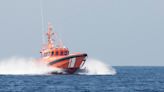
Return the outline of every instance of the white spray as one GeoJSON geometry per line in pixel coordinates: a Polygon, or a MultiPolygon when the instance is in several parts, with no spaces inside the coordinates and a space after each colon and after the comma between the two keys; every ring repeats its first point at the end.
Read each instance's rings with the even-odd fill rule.
{"type": "Polygon", "coordinates": [[[53,71],[60,71],[60,69],[55,68],[57,69],[55,69],[46,65],[45,63],[38,62],[31,58],[19,58],[16,57],[12,58],[4,60],[0,60],[0,75],[34,75],[47,74],[53,71]]]}
{"type": "Polygon", "coordinates": [[[110,66],[99,60],[95,59],[87,59],[86,63],[84,65],[85,72],[79,74],[92,75],[115,75],[116,74],[116,70],[111,66],[110,66]]]}
{"type": "MultiPolygon", "coordinates": [[[[51,72],[63,72],[62,70],[57,68],[53,68],[44,63],[35,61],[35,59],[31,58],[22,58],[14,57],[12,58],[7,59],[3,60],[0,60],[0,75],[40,75],[47,74],[51,72]]],[[[84,65],[85,71],[81,72],[79,72],[79,74],[90,75],[115,75],[116,73],[115,69],[99,60],[93,59],[87,59],[86,63],[84,65]]]]}

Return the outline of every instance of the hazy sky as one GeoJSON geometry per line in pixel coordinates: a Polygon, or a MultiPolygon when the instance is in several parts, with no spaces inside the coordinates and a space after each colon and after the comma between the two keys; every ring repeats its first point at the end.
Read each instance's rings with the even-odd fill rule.
{"type": "MultiPolygon", "coordinates": [[[[104,61],[111,65],[164,65],[164,0],[44,0],[43,9],[44,7],[44,22],[46,27],[49,20],[55,28],[55,30],[63,40],[65,45],[69,48],[71,52],[75,52],[79,51],[88,53],[89,57],[99,59],[104,61]]],[[[0,57],[1,59],[11,57],[13,56],[30,57],[38,58],[42,42],[42,32],[40,8],[40,0],[0,0],[0,52],[1,50],[0,57]]]]}

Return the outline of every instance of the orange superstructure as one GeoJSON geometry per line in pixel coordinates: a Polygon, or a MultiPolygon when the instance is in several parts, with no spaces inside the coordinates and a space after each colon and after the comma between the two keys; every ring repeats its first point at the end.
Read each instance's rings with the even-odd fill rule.
{"type": "Polygon", "coordinates": [[[51,25],[52,24],[48,24],[48,30],[47,35],[46,33],[48,39],[47,42],[42,49],[40,53],[41,53],[42,60],[41,61],[45,62],[52,67],[56,68],[60,68],[60,69],[64,70],[65,73],[71,74],[75,73],[79,68],[80,70],[80,67],[82,67],[86,60],[87,54],[85,53],[78,53],[80,52],[76,53],[70,54],[69,49],[64,46],[63,45],[62,41],[57,39],[53,40],[53,35],[58,36],[52,31],[53,29],[51,25]],[[56,42],[56,44],[54,44],[54,40],[56,42]],[[58,40],[59,43],[57,43],[58,40]]]}

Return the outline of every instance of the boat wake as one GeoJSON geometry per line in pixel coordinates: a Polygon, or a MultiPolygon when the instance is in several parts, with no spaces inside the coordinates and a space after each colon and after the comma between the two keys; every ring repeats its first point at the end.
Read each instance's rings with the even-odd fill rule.
{"type": "MultiPolygon", "coordinates": [[[[51,67],[46,64],[42,62],[37,62],[35,59],[31,58],[22,58],[15,57],[11,58],[2,60],[0,60],[0,75],[43,75],[48,74],[52,72],[59,73],[59,74],[63,72],[62,70],[57,68],[51,67]]],[[[115,69],[113,67],[109,66],[108,66],[104,63],[101,61],[94,59],[88,59],[81,70],[77,72],[77,74],[84,75],[115,75],[116,73],[115,69]]]]}
{"type": "Polygon", "coordinates": [[[116,74],[116,70],[111,66],[110,66],[99,60],[93,59],[87,59],[87,60],[83,67],[78,73],[78,74],[87,75],[115,75],[116,74]]]}
{"type": "Polygon", "coordinates": [[[0,75],[39,75],[48,74],[49,72],[56,71],[61,71],[61,70],[56,68],[56,69],[53,68],[48,66],[44,63],[35,61],[35,59],[31,58],[22,58],[15,57],[7,59],[4,60],[0,60],[0,75]]]}

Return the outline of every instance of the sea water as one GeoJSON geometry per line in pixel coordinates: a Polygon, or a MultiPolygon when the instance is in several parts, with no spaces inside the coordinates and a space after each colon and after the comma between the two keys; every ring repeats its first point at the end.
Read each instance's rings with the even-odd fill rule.
{"type": "Polygon", "coordinates": [[[10,91],[25,92],[164,92],[164,67],[120,67],[116,66],[118,67],[114,67],[117,71],[117,75],[1,75],[0,78],[0,92],[10,91]]]}
{"type": "MultiPolygon", "coordinates": [[[[112,67],[99,60],[93,59],[88,59],[85,64],[83,68],[87,70],[85,72],[77,73],[74,75],[51,75],[46,73],[55,70],[45,65],[40,63],[34,62],[34,59],[30,58],[20,58],[16,57],[18,58],[13,58],[2,60],[0,60],[0,92],[11,92],[9,91],[18,92],[164,92],[164,67],[146,67],[137,66],[139,67],[129,66],[120,67],[118,66],[112,67]]],[[[60,70],[54,69],[58,72],[60,70]]]]}

